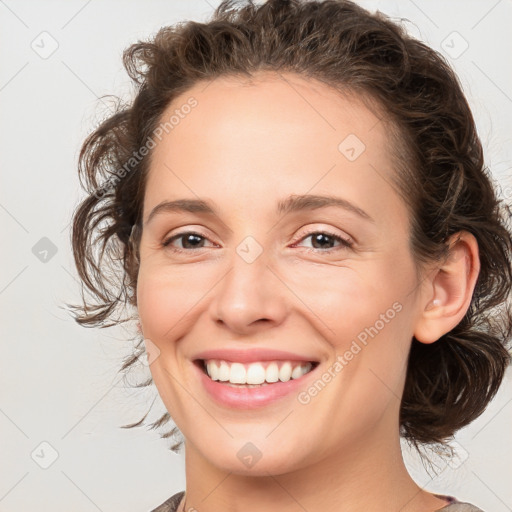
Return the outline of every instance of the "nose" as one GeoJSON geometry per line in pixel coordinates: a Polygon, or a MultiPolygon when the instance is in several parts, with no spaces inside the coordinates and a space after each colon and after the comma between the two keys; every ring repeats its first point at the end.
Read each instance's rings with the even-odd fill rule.
{"type": "Polygon", "coordinates": [[[234,252],[231,265],[225,276],[215,289],[216,293],[210,305],[213,320],[218,324],[240,335],[253,333],[280,325],[286,317],[288,310],[285,286],[269,266],[265,251],[256,260],[249,263],[234,252]]]}

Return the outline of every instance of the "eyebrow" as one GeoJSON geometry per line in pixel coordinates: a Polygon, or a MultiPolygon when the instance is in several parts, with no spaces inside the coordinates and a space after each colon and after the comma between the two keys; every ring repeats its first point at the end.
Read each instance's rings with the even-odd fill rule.
{"type": "MultiPolygon", "coordinates": [[[[305,195],[292,195],[285,199],[278,202],[277,211],[278,215],[284,215],[293,212],[329,207],[336,207],[344,209],[356,214],[363,219],[374,223],[375,221],[370,215],[359,207],[353,204],[347,200],[336,196],[316,195],[307,194],[305,195]]],[[[180,212],[199,213],[211,216],[218,216],[216,209],[209,201],[198,199],[178,199],[170,201],[166,200],[160,203],[152,209],[145,223],[148,224],[156,215],[168,212],[180,212]]]]}

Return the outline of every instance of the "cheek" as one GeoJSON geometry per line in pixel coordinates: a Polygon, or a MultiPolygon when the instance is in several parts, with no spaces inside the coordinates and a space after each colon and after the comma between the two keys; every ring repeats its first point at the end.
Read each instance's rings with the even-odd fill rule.
{"type": "Polygon", "coordinates": [[[414,273],[407,257],[395,254],[394,258],[376,258],[357,265],[353,264],[342,267],[320,266],[313,270],[296,272],[291,287],[307,307],[301,307],[303,311],[333,350],[333,357],[343,356],[343,374],[351,380],[356,379],[359,383],[366,378],[373,386],[377,381],[375,374],[386,381],[393,388],[400,386],[398,381],[404,370],[412,334],[412,319],[411,290],[414,286],[414,273]]]}
{"type": "Polygon", "coordinates": [[[144,332],[144,337],[158,337],[165,325],[163,325],[180,312],[176,310],[176,299],[173,295],[178,295],[178,289],[174,287],[169,288],[168,281],[164,276],[158,279],[158,273],[146,270],[141,266],[139,273],[137,287],[137,302],[138,312],[144,332]]]}
{"type": "Polygon", "coordinates": [[[397,280],[389,277],[390,272],[381,265],[372,263],[340,267],[324,266],[313,269],[297,268],[293,274],[286,277],[295,295],[303,304],[304,314],[309,308],[311,318],[317,318],[317,324],[322,326],[328,338],[341,344],[363,332],[365,328],[376,324],[379,331],[397,316],[397,309],[401,309],[402,298],[401,282],[397,287],[397,280]]]}
{"type": "Polygon", "coordinates": [[[193,269],[189,266],[170,266],[151,264],[146,264],[142,261],[138,276],[137,291],[137,307],[145,337],[161,340],[168,338],[177,338],[190,328],[190,319],[194,314],[194,310],[201,307],[208,298],[209,293],[214,286],[216,281],[208,270],[199,266],[193,269]]]}

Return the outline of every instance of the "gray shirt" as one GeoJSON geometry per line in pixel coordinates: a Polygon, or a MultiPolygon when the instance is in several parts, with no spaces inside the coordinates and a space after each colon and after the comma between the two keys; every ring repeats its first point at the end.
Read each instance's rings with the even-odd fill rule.
{"type": "MultiPolygon", "coordinates": [[[[459,501],[455,498],[450,496],[438,495],[436,494],[437,497],[450,501],[450,503],[438,510],[442,510],[442,512],[483,512],[481,509],[471,504],[459,501]]],[[[175,494],[159,506],[151,511],[149,512],[176,512],[179,505],[184,494],[184,490],[175,494]]]]}

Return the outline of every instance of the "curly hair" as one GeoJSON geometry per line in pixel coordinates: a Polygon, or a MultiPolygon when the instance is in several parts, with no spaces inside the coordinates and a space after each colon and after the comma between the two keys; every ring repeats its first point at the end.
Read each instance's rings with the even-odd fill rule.
{"type": "MultiPolygon", "coordinates": [[[[151,39],[130,45],[123,53],[123,64],[136,89],[135,99],[129,104],[118,103],[116,111],[85,139],[79,155],[79,180],[88,194],[73,213],[72,246],[77,269],[82,282],[82,305],[72,306],[77,323],[90,327],[108,327],[137,318],[135,314],[119,315],[133,305],[135,309],[142,208],[151,150],[143,151],[172,100],[202,80],[207,82],[222,76],[254,76],[258,71],[293,72],[373,103],[394,128],[389,132],[393,155],[397,162],[396,183],[411,216],[410,248],[418,268],[429,262],[442,263],[448,254],[448,237],[462,230],[472,233],[478,242],[481,267],[470,305],[462,321],[435,343],[424,344],[412,339],[400,412],[400,435],[415,445],[436,443],[444,447],[455,432],[479,416],[498,390],[510,360],[509,343],[512,336],[511,292],[512,288],[512,212],[502,198],[485,162],[473,117],[455,72],[440,54],[407,34],[404,28],[379,12],[373,14],[347,0],[304,1],[294,0],[269,0],[262,4],[224,0],[207,23],[191,21],[161,28],[151,39]]],[[[125,371],[139,359],[136,352],[124,360],[121,371],[125,371]]],[[[170,420],[168,412],[151,426],[158,427],[170,420]]],[[[138,422],[124,427],[128,428],[142,424],[148,413],[138,422]]],[[[177,431],[176,427],[160,437],[168,437],[177,431]]],[[[139,386],[150,386],[151,378],[139,386]]]]}

